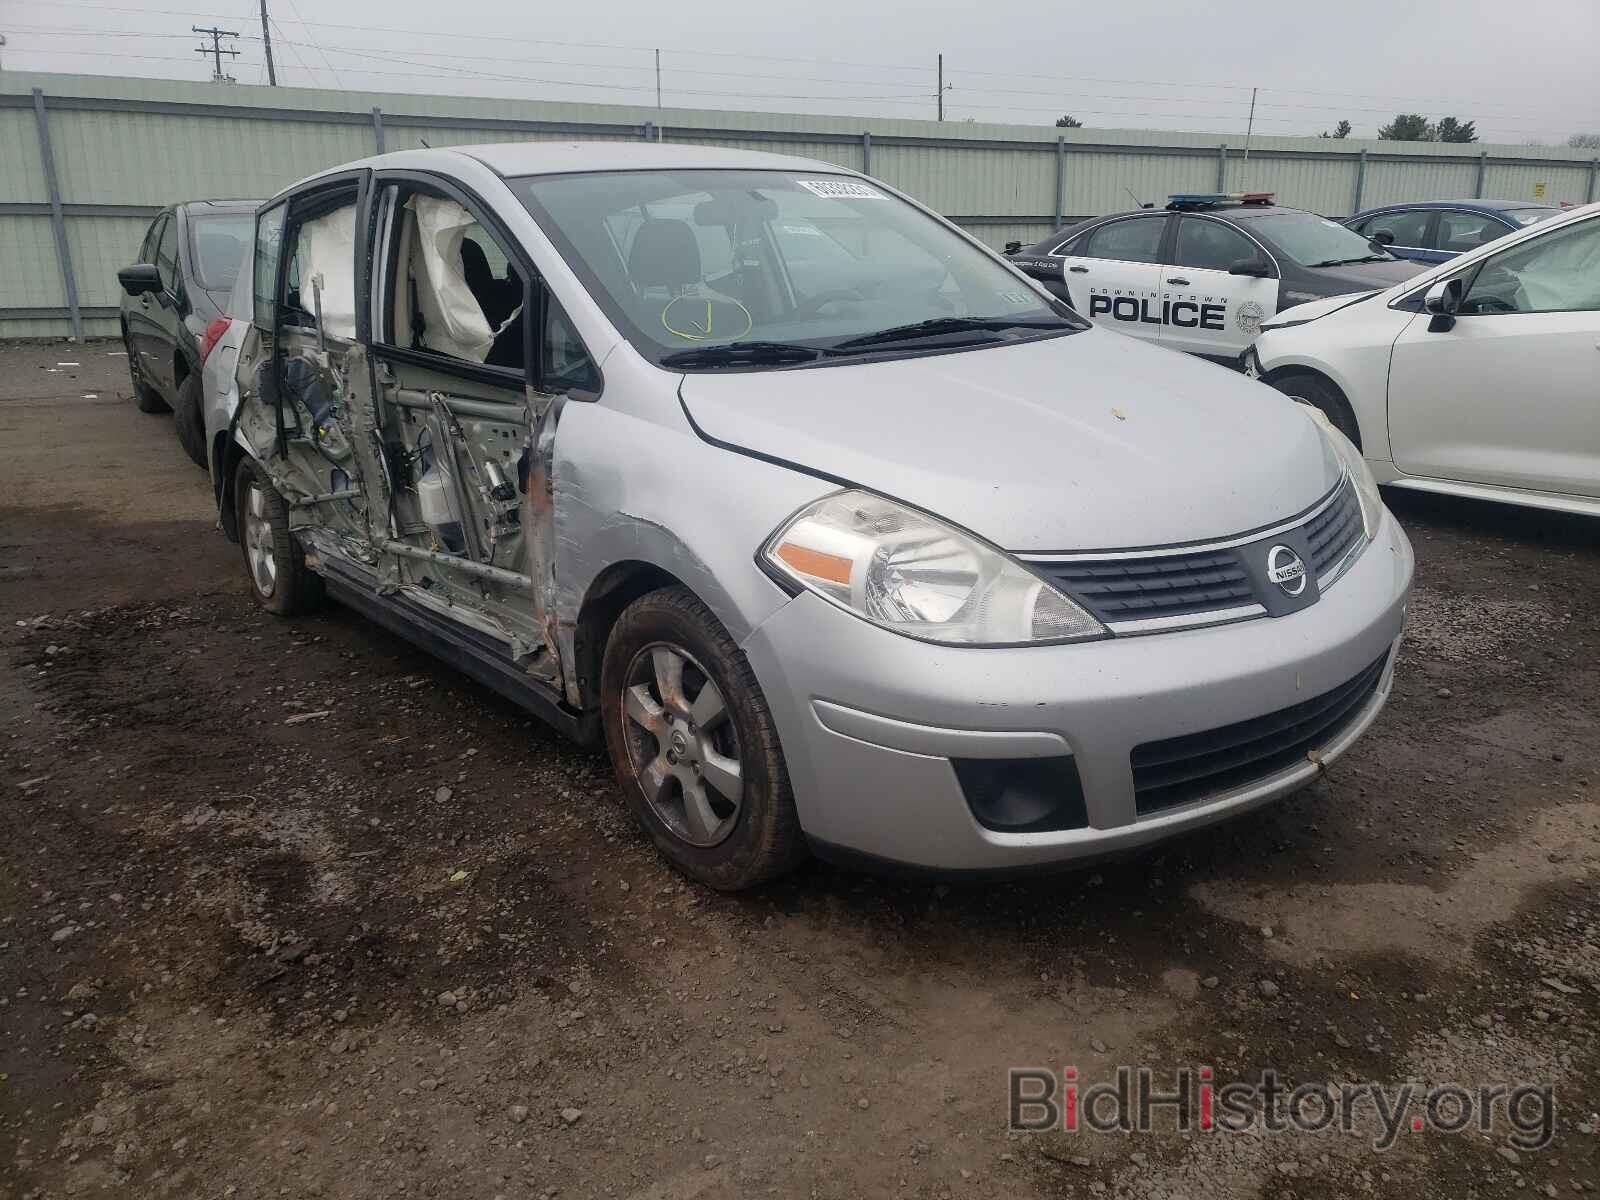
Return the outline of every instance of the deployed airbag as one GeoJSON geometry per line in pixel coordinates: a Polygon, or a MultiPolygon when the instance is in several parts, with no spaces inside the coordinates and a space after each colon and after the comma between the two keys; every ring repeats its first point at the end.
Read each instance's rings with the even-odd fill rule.
{"type": "Polygon", "coordinates": [[[493,345],[495,332],[490,326],[476,297],[467,285],[461,250],[465,233],[477,222],[463,207],[452,200],[417,194],[406,202],[416,218],[416,241],[411,263],[417,302],[423,318],[423,344],[432,351],[482,363],[493,345]]]}
{"type": "Polygon", "coordinates": [[[349,205],[305,223],[299,236],[301,306],[313,312],[314,299],[313,280],[321,275],[322,328],[326,336],[348,340],[355,338],[355,289],[354,270],[355,206],[349,205]]]}

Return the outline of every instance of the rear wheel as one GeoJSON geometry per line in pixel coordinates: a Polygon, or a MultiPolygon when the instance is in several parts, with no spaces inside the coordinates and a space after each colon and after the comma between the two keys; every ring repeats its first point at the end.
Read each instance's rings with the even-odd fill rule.
{"type": "Polygon", "coordinates": [[[264,609],[287,617],[316,609],[323,599],[323,580],[305,564],[303,551],[289,530],[287,504],[270,483],[264,470],[253,459],[242,459],[236,478],[236,511],[240,535],[239,539],[254,598],[264,609]]]}
{"type": "Polygon", "coordinates": [[[140,411],[149,414],[158,414],[168,412],[170,408],[155,389],[144,381],[138,355],[129,336],[124,331],[124,343],[129,366],[131,384],[135,400],[140,411]]]}
{"type": "Polygon", "coordinates": [[[1321,376],[1303,372],[1280,376],[1271,380],[1271,386],[1294,399],[1307,403],[1323,412],[1334,426],[1359,449],[1363,446],[1359,426],[1346,398],[1336,386],[1321,376]]]}
{"type": "Polygon", "coordinates": [[[683,872],[712,887],[730,891],[751,887],[782,874],[804,858],[805,848],[772,715],[744,655],[707,607],[686,588],[672,587],[640,597],[623,612],[609,638],[602,668],[601,692],[606,739],[618,780],[635,814],[660,850],[683,872]]]}
{"type": "Polygon", "coordinates": [[[199,374],[192,373],[185,377],[178,391],[174,415],[177,437],[183,449],[196,464],[202,467],[207,467],[203,419],[201,408],[201,383],[199,374]]]}

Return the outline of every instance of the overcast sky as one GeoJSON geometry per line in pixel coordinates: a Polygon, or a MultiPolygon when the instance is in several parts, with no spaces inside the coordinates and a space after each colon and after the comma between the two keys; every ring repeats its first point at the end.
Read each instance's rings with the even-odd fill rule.
{"type": "MultiPolygon", "coordinates": [[[[1090,127],[1194,130],[1239,137],[1246,127],[1252,87],[1260,88],[1253,128],[1260,134],[1316,134],[1345,117],[1366,138],[1400,110],[1475,121],[1484,141],[1561,145],[1571,132],[1600,130],[1600,0],[1544,0],[1532,6],[1497,0],[1302,2],[1144,0],[1093,4],[1024,0],[992,6],[946,0],[910,4],[810,0],[805,4],[720,0],[692,4],[639,0],[563,5],[487,0],[269,0],[279,84],[390,92],[462,94],[638,104],[655,103],[654,47],[660,47],[666,106],[933,118],[936,58],[945,53],[946,119],[1044,124],[1069,111],[1090,127]]],[[[257,0],[2,0],[0,70],[49,70],[207,80],[212,60],[194,52],[193,23],[238,31],[238,57],[223,62],[240,83],[266,82],[257,0]]]]}

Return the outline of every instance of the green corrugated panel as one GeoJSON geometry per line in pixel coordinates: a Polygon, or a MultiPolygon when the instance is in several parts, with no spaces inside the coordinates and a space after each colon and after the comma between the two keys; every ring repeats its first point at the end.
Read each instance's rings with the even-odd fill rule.
{"type": "Polygon", "coordinates": [[[1,219],[0,254],[0,308],[57,306],[65,303],[49,217],[13,216],[1,219]]]}
{"type": "MultiPolygon", "coordinates": [[[[862,131],[872,131],[871,173],[942,211],[960,217],[1016,217],[1015,221],[973,223],[973,233],[991,245],[1042,238],[1054,210],[1057,136],[1068,141],[1062,208],[1070,216],[1130,208],[1130,195],[1160,203],[1170,192],[1214,189],[1219,142],[1232,146],[1226,187],[1274,189],[1285,203],[1335,215],[1348,213],[1354,191],[1356,152],[1371,150],[1362,204],[1470,195],[1475,190],[1479,153],[1556,164],[1490,165],[1484,191],[1495,197],[1533,199],[1541,182],[1548,201],[1584,199],[1591,152],[1541,147],[1362,142],[1272,137],[1253,138],[1249,166],[1241,161],[1238,135],[976,124],[921,120],[679,109],[507,99],[218,85],[185,81],[7,72],[0,82],[0,202],[40,204],[47,199],[36,139],[30,88],[43,87],[48,106],[73,97],[102,102],[107,112],[50,108],[50,127],[64,203],[156,206],[199,197],[266,197],[310,173],[373,153],[372,107],[382,107],[387,149],[499,142],[564,139],[572,133],[451,126],[450,118],[595,125],[602,140],[630,140],[648,123],[662,123],[668,141],[787,153],[862,169],[862,131]],[[212,111],[192,114],[137,111],[119,102],[204,105],[212,111]],[[933,139],[941,144],[894,145],[895,138],[933,139]],[[310,119],[247,115],[287,111],[310,119]],[[1377,157],[1404,153],[1416,161],[1389,162],[1377,157]]],[[[0,307],[39,307],[64,303],[49,221],[41,216],[0,215],[0,307]]],[[[116,304],[115,270],[131,259],[146,221],[136,217],[68,216],[67,222],[82,305],[116,304]]],[[[5,321],[0,336],[41,331],[66,332],[67,322],[5,321]]]]}
{"type": "Polygon", "coordinates": [[[0,202],[43,202],[47,200],[47,190],[38,148],[36,119],[31,108],[21,109],[0,109],[0,202]]]}
{"type": "Polygon", "coordinates": [[[118,306],[122,294],[115,275],[118,270],[136,261],[140,245],[149,225],[147,218],[98,217],[93,219],[77,218],[67,222],[68,242],[75,268],[80,305],[85,307],[118,306]]]}

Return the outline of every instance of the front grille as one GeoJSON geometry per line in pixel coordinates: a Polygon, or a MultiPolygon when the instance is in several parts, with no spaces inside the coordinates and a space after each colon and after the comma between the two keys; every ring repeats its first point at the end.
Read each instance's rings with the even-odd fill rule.
{"type": "Polygon", "coordinates": [[[1304,532],[1310,544],[1313,574],[1320,577],[1341,561],[1364,532],[1360,505],[1353,482],[1346,479],[1333,503],[1305,524],[1304,532]]]}
{"type": "Polygon", "coordinates": [[[1105,621],[1119,621],[1199,613],[1253,603],[1255,598],[1243,563],[1232,550],[1136,559],[1066,562],[1044,566],[1051,582],[1084,604],[1095,616],[1105,621]]]}
{"type": "Polygon", "coordinates": [[[1363,533],[1361,511],[1352,481],[1346,477],[1312,517],[1253,541],[1223,548],[1098,558],[1081,557],[1065,560],[1025,559],[1030,567],[1108,624],[1209,614],[1256,605],[1275,611],[1269,601],[1277,599],[1264,580],[1251,571],[1249,553],[1275,541],[1301,539],[1308,573],[1318,580],[1345,559],[1363,533]]]}
{"type": "Polygon", "coordinates": [[[1347,682],[1319,696],[1274,713],[1202,732],[1141,744],[1131,754],[1137,813],[1146,814],[1217,794],[1260,780],[1305,760],[1306,752],[1319,748],[1343,730],[1376,691],[1387,658],[1387,653],[1347,682]]]}

